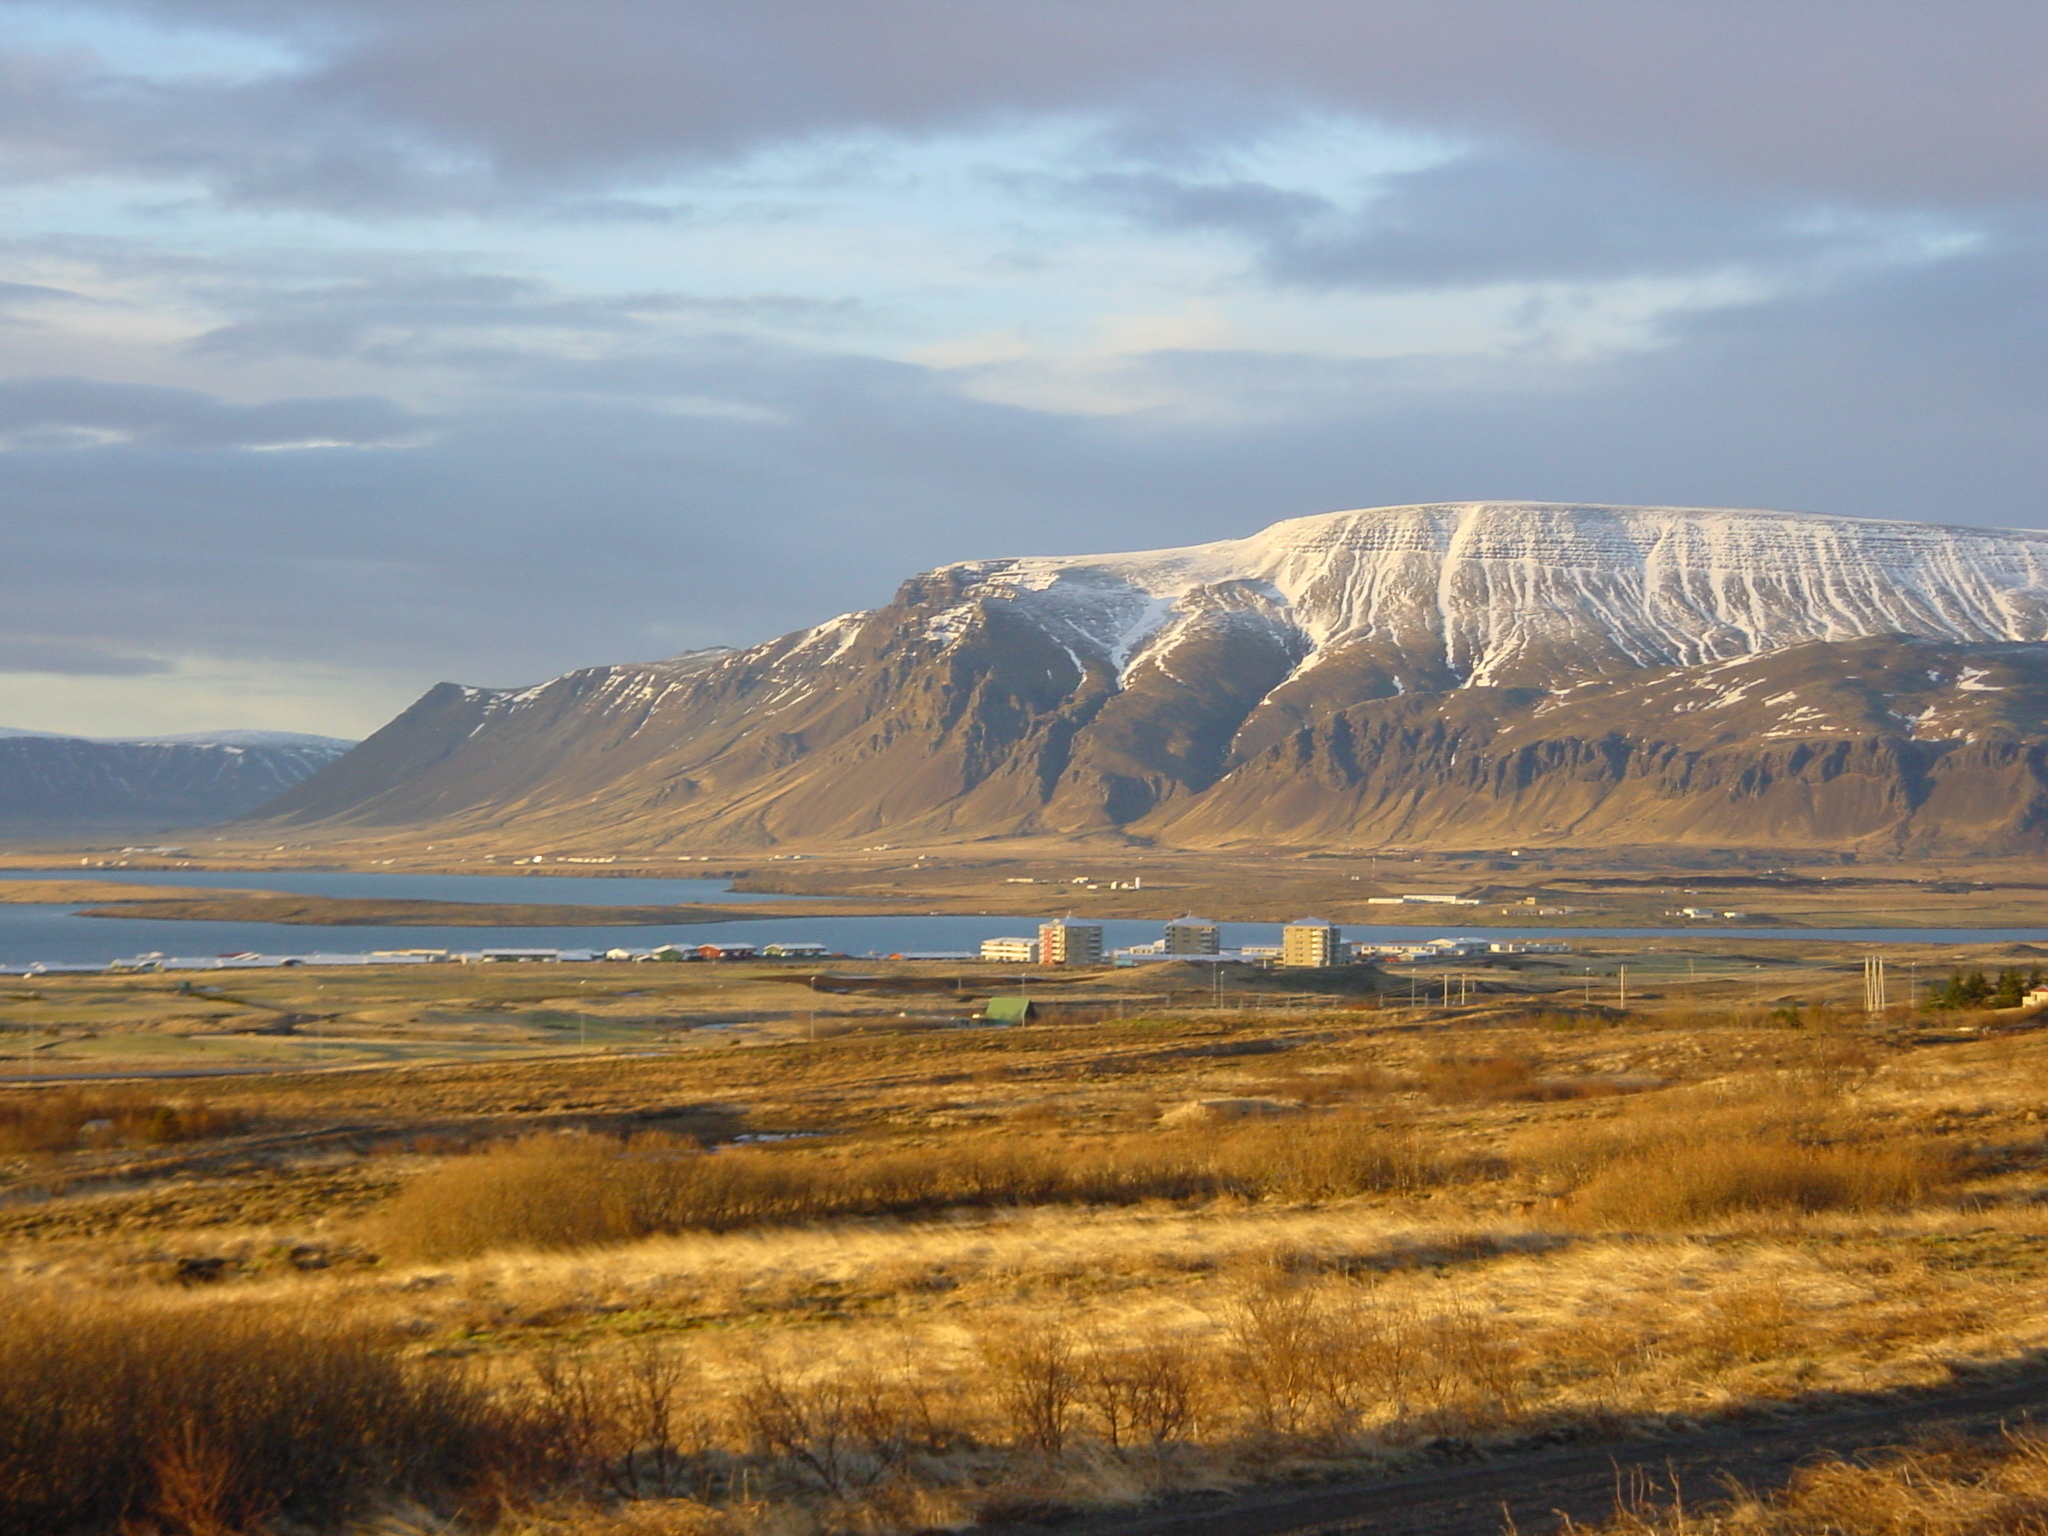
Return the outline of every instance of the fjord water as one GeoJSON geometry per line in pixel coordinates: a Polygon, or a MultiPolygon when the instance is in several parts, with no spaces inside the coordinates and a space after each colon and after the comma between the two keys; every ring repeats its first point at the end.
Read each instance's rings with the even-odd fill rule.
{"type": "MultiPolygon", "coordinates": [[[[978,915],[781,918],[688,925],[496,927],[310,925],[79,917],[80,905],[0,904],[0,962],[101,962],[153,951],[187,957],[254,951],[268,953],[352,952],[409,948],[554,947],[647,949],[661,943],[816,941],[852,956],[973,950],[985,938],[1030,932],[1034,918],[978,915]]],[[[318,871],[237,872],[84,870],[70,869],[0,871],[0,879],[84,878],[137,885],[274,891],[320,896],[608,906],[692,903],[736,905],[793,898],[732,891],[720,880],[318,871]]],[[[1843,942],[2048,942],[2048,929],[1503,928],[1464,923],[1449,914],[1441,925],[1344,925],[1347,937],[1407,942],[1445,934],[1524,938],[1697,938],[1837,940],[1843,942]]],[[[1155,920],[1107,920],[1103,925],[1110,948],[1149,941],[1160,936],[1155,920]]],[[[1277,942],[1276,924],[1225,923],[1223,940],[1230,946],[1277,942]]]]}

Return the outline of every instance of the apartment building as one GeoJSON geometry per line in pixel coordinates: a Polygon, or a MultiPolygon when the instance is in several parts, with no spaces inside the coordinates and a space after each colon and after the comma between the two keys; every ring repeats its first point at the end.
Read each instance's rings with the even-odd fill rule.
{"type": "Polygon", "coordinates": [[[1084,965],[1101,963],[1104,955],[1104,931],[1101,925],[1081,922],[1071,918],[1063,918],[1040,925],[1038,939],[1038,960],[1043,965],[1084,965]]]}
{"type": "Polygon", "coordinates": [[[1345,958],[1339,929],[1321,918],[1304,917],[1287,924],[1282,930],[1281,965],[1293,967],[1329,967],[1344,963],[1345,958]]]}
{"type": "Polygon", "coordinates": [[[1220,925],[1209,919],[1188,915],[1170,922],[1165,926],[1162,953],[1175,956],[1207,956],[1219,954],[1221,949],[1220,925]]]}

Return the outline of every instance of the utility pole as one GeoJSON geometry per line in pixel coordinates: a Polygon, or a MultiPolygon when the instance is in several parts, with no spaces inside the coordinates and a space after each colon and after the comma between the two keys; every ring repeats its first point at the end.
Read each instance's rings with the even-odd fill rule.
{"type": "Polygon", "coordinates": [[[1881,954],[1873,954],[1866,957],[1864,963],[1864,1007],[1867,1014],[1874,1016],[1882,1014],[1886,1005],[1885,961],[1881,954]]]}
{"type": "Polygon", "coordinates": [[[1625,964],[1619,966],[1618,971],[1619,984],[1618,991],[1618,997],[1619,1007],[1625,1010],[1627,1006],[1627,969],[1625,964]]]}

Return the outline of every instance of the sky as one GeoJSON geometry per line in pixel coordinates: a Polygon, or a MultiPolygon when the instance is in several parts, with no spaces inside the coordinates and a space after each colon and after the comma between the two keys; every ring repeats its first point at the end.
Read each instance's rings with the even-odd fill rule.
{"type": "Polygon", "coordinates": [[[2048,5],[1974,0],[739,0],[0,0],[0,726],[101,735],[246,727],[366,735],[436,680],[517,686],[576,668],[759,640],[887,599],[904,577],[949,560],[1155,547],[1239,536],[1291,515],[1412,501],[1504,499],[1745,506],[2013,527],[2048,527],[2048,5]]]}

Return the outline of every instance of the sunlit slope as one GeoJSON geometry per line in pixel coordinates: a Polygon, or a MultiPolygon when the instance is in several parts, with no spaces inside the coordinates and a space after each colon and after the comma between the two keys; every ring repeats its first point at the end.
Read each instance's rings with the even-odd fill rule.
{"type": "Polygon", "coordinates": [[[523,691],[439,687],[361,747],[266,808],[265,817],[293,824],[517,835],[639,849],[1123,831],[1170,841],[1687,841],[1842,845],[2038,841],[2048,624],[2048,535],[1742,511],[1487,503],[1377,509],[1290,520],[1243,540],[1138,554],[967,562],[912,578],[891,603],[751,648],[578,672],[523,691]]]}

